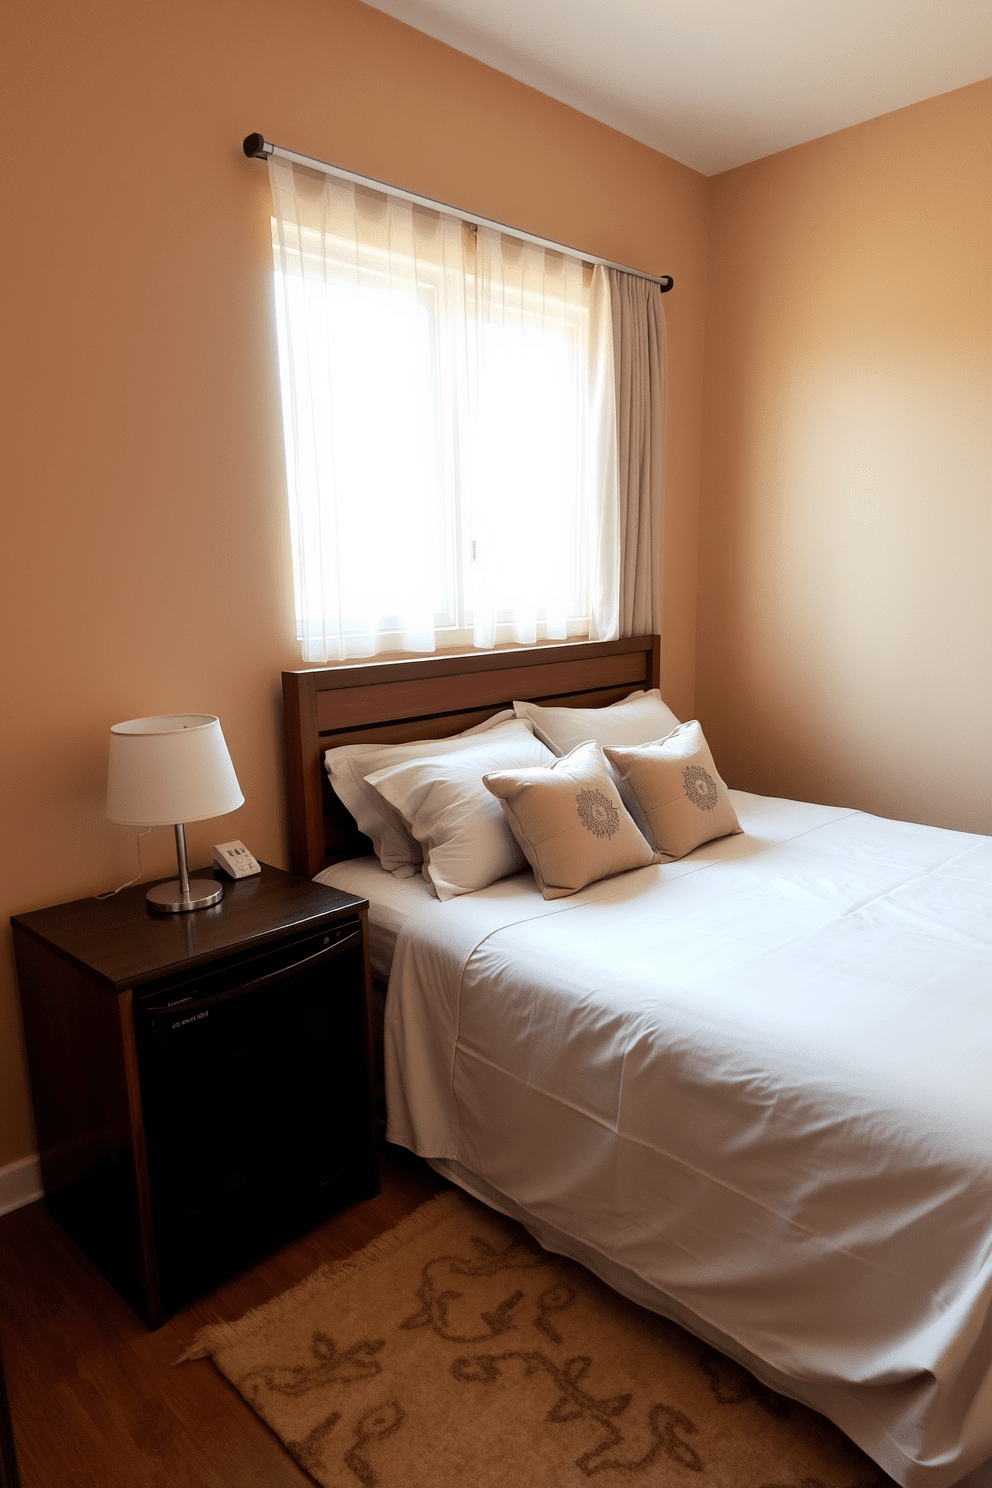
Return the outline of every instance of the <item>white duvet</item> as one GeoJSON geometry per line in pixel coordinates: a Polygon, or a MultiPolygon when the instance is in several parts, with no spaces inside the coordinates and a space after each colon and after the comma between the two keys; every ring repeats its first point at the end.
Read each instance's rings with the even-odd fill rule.
{"type": "Polygon", "coordinates": [[[946,1488],[992,1458],[992,839],[732,792],[745,834],[707,845],[680,862],[642,869],[546,904],[529,873],[417,912],[399,933],[387,1004],[386,1053],[389,1138],[469,1172],[547,1235],[639,1294],[656,1288],[659,1306],[725,1347],[777,1385],[829,1414],[902,1484],[946,1488]]]}

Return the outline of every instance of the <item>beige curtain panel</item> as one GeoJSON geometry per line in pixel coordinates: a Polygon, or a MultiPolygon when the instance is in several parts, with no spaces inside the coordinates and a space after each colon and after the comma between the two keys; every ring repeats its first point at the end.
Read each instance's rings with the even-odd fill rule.
{"type": "Polygon", "coordinates": [[[613,269],[609,270],[616,374],[620,512],[620,635],[659,634],[661,627],[661,574],[667,380],[667,358],[664,310],[659,286],[649,281],[613,269]]]}

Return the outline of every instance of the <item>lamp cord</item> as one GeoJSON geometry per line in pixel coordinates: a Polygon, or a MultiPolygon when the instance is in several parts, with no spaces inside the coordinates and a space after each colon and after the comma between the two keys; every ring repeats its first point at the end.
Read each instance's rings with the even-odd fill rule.
{"type": "Polygon", "coordinates": [[[103,901],[113,897],[120,892],[138,882],[142,876],[141,851],[140,843],[142,838],[154,829],[150,825],[136,836],[138,863],[138,872],[135,877],[114,889],[92,896],[97,900],[103,901]]]}

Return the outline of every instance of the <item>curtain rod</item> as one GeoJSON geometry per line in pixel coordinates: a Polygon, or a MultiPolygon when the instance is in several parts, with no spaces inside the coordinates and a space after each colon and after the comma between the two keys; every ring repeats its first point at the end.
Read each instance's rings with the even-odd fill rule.
{"type": "Polygon", "coordinates": [[[392,194],[402,200],[432,210],[448,213],[476,226],[510,233],[515,237],[540,247],[566,253],[589,263],[614,269],[657,284],[661,293],[671,291],[674,281],[671,275],[653,275],[493,221],[464,212],[447,204],[426,198],[268,142],[260,133],[250,133],[243,141],[244,154],[249,158],[264,159],[273,155],[347,180],[356,184],[392,194]]]}

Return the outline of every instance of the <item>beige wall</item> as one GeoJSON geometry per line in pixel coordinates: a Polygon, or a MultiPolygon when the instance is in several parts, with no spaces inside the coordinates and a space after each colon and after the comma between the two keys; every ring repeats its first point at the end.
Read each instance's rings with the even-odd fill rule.
{"type": "MultiPolygon", "coordinates": [[[[270,313],[267,172],[239,152],[247,131],[633,265],[676,275],[668,311],[671,395],[665,552],[664,689],[677,714],[699,713],[730,782],[986,832],[990,824],[992,464],[992,83],[977,85],[707,181],[690,170],[352,0],[176,0],[167,8],[117,1],[7,0],[0,63],[5,218],[0,315],[3,697],[0,913],[6,915],[107,888],[133,873],[134,837],[102,820],[107,727],[120,717],[185,709],[220,713],[248,802],[238,814],[189,830],[193,855],[202,861],[214,837],[240,835],[265,860],[286,863],[278,672],[297,665],[270,313]],[[706,369],[702,529],[696,566],[704,349],[706,369]]],[[[34,1149],[9,934],[0,963],[0,1166],[34,1149]]],[[[146,838],[145,875],[173,867],[171,833],[146,838]]]]}
{"type": "Polygon", "coordinates": [[[985,82],[892,114],[712,179],[696,705],[727,781],[754,790],[859,806],[882,814],[982,832],[992,829],[992,82],[985,82]]]}
{"type": "MultiPolygon", "coordinates": [[[[242,836],[260,858],[287,862],[280,740],[279,670],[300,665],[295,638],[273,358],[266,168],[241,156],[240,138],[255,128],[282,144],[677,280],[669,305],[672,426],[666,535],[665,684],[676,710],[693,708],[696,540],[706,254],[706,180],[650,150],[352,0],[173,0],[166,6],[123,0],[6,0],[0,56],[0,119],[5,229],[0,254],[0,448],[2,452],[3,815],[0,913],[7,915],[112,887],[134,872],[134,835],[106,825],[102,815],[109,724],[146,713],[199,709],[220,714],[248,804],[233,816],[190,829],[191,857],[203,860],[213,839],[242,836]]],[[[34,1149],[9,936],[4,930],[0,978],[0,1167],[34,1149]]],[[[175,865],[170,832],[146,838],[146,875],[175,865]]]]}

